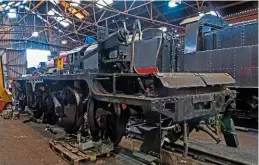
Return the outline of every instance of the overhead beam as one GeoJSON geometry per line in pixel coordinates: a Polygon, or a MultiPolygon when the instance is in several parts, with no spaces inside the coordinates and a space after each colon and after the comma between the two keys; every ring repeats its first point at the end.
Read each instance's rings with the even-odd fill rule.
{"type": "MultiPolygon", "coordinates": [[[[93,26],[97,26],[98,24],[99,23],[106,20],[110,19],[119,15],[120,15],[120,13],[114,14],[114,15],[103,18],[102,18],[106,12],[106,8],[103,8],[104,11],[98,20],[95,24],[91,24],[79,29],[78,30],[78,31],[81,30],[87,29],[88,27],[93,26]]],[[[136,10],[137,9],[148,4],[149,4],[155,0],[150,0],[150,1],[137,6],[133,7],[133,5],[135,2],[135,0],[134,0],[131,5],[127,11],[127,13],[130,11],[136,10]]],[[[65,35],[69,35],[74,33],[72,32],[68,34],[65,35]]],[[[117,21],[113,22],[115,23],[119,22],[117,21]]],[[[93,15],[95,14],[90,14],[90,16],[93,15]]],[[[109,29],[109,30],[113,30],[114,31],[113,29],[109,29]]],[[[95,5],[96,4],[91,4],[94,5],[95,5]]],[[[94,7],[96,6],[92,6],[94,7]]],[[[81,24],[80,26],[82,26],[81,24]]]]}
{"type": "MultiPolygon", "coordinates": [[[[40,2],[29,11],[28,11],[27,15],[26,13],[18,22],[14,23],[19,25],[27,16],[28,14],[29,13],[37,9],[39,7],[40,7],[41,4],[44,3],[44,0],[40,0],[40,2]]],[[[3,39],[5,35],[6,34],[2,35],[1,39],[3,39]]],[[[10,31],[15,27],[12,27],[8,30],[10,31]]]]}
{"type": "MultiPolygon", "coordinates": [[[[164,16],[172,13],[178,12],[187,8],[189,7],[187,6],[185,6],[181,8],[177,8],[176,10],[172,10],[162,14],[164,15],[162,16],[166,17],[164,16]]],[[[119,20],[116,20],[110,24],[107,25],[110,25],[114,23],[117,23],[123,20],[121,19],[117,19],[119,20]]],[[[139,15],[144,13],[147,11],[141,11],[139,12],[133,14],[139,15]]],[[[116,14],[114,15],[107,18],[108,19],[109,19],[119,15],[120,14],[116,14]]],[[[158,6],[156,7],[159,8],[165,5],[166,4],[162,4],[158,6]]],[[[143,7],[141,6],[137,6],[133,8],[136,9],[139,7],[143,7]]],[[[157,15],[156,17],[153,19],[157,19],[157,15]]],[[[193,4],[192,6],[196,5],[197,4],[193,4]]],[[[106,19],[101,20],[103,21],[106,19]]],[[[169,23],[169,20],[168,21],[169,23]]]]}
{"type": "Polygon", "coordinates": [[[74,8],[70,6],[70,4],[65,1],[61,1],[60,4],[75,16],[80,19],[82,19],[86,16],[89,16],[89,14],[86,10],[82,9],[83,12],[84,10],[83,14],[84,12],[85,16],[81,13],[79,12],[74,8]]]}
{"type": "Polygon", "coordinates": [[[104,5],[101,5],[106,8],[106,10],[120,14],[133,17],[144,21],[150,22],[153,23],[151,22],[162,24],[160,25],[165,25],[176,28],[183,29],[184,29],[183,27],[175,25],[169,23],[156,20],[152,20],[149,18],[139,16],[127,13],[117,10],[113,8],[109,8],[104,5]]]}

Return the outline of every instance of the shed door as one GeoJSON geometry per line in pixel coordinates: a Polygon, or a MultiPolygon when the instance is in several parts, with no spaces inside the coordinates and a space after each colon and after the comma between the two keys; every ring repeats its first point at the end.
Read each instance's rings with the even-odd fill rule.
{"type": "Polygon", "coordinates": [[[25,50],[5,50],[2,57],[3,57],[3,68],[4,74],[6,79],[14,79],[21,76],[21,75],[26,74],[26,67],[27,69],[26,61],[26,57],[25,50]]]}

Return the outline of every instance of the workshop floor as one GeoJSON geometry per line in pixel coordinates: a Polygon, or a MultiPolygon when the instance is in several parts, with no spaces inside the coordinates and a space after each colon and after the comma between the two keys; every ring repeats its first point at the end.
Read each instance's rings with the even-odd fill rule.
{"type": "MultiPolygon", "coordinates": [[[[239,148],[252,150],[257,152],[258,150],[258,133],[256,132],[247,132],[237,131],[238,136],[239,140],[239,148]]],[[[194,131],[193,131],[190,136],[191,138],[200,140],[205,142],[214,143],[216,142],[207,134],[201,131],[198,132],[194,131]]],[[[222,141],[220,144],[225,145],[225,143],[223,135],[221,133],[221,137],[222,141]]]]}
{"type": "Polygon", "coordinates": [[[58,156],[49,148],[47,139],[43,138],[39,133],[33,130],[30,126],[23,124],[21,120],[5,120],[0,116],[0,165],[67,165],[67,163],[58,156]]]}
{"type": "MultiPolygon", "coordinates": [[[[54,135],[49,132],[50,131],[45,131],[44,125],[33,123],[31,122],[26,124],[22,123],[22,120],[4,120],[1,116],[0,119],[0,165],[68,165],[68,163],[66,162],[51,150],[48,145],[48,138],[53,138],[54,135]]],[[[208,150],[208,152],[214,152],[218,154],[224,154],[228,153],[227,155],[234,158],[242,158],[242,160],[248,160],[248,164],[257,164],[258,160],[258,134],[251,132],[237,132],[239,137],[240,145],[238,148],[226,147],[224,141],[217,145],[215,143],[206,133],[192,131],[190,138],[190,146],[194,146],[198,148],[202,148],[208,150]]]]}
{"type": "Polygon", "coordinates": [[[190,136],[189,141],[189,146],[194,148],[208,152],[225,157],[243,162],[247,164],[258,164],[258,133],[256,132],[247,132],[237,131],[237,133],[239,141],[239,146],[238,148],[230,147],[226,146],[223,135],[221,137],[222,141],[218,144],[207,134],[201,131],[197,132],[193,131],[190,136]]]}

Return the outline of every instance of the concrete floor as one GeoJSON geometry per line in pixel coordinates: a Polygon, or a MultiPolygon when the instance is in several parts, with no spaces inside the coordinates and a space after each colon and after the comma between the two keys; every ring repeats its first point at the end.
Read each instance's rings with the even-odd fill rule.
{"type": "MultiPolygon", "coordinates": [[[[0,119],[0,165],[68,165],[68,163],[66,162],[51,150],[48,145],[48,138],[52,138],[54,136],[50,132],[44,130],[44,125],[33,123],[29,123],[25,124],[20,120],[4,120],[1,116],[0,119]]],[[[226,147],[224,141],[220,144],[216,144],[206,133],[193,131],[190,136],[191,143],[198,147],[208,150],[208,152],[214,152],[220,154],[231,155],[235,158],[243,157],[244,160],[249,159],[250,164],[257,164],[258,160],[258,134],[249,132],[238,132],[240,144],[239,148],[226,147]]]]}
{"type": "Polygon", "coordinates": [[[239,140],[239,144],[238,148],[230,147],[226,146],[223,135],[221,135],[221,139],[222,139],[221,143],[217,144],[216,143],[209,135],[201,131],[197,132],[193,131],[190,136],[189,141],[189,146],[194,148],[225,157],[236,160],[242,162],[246,164],[250,164],[257,165],[258,163],[258,133],[256,132],[247,132],[237,131],[238,138],[239,140]]]}
{"type": "MultiPolygon", "coordinates": [[[[238,131],[237,134],[238,134],[239,142],[239,148],[252,150],[257,152],[258,150],[258,133],[256,132],[246,132],[238,131]]],[[[215,141],[207,134],[201,131],[198,132],[194,131],[193,131],[190,136],[191,138],[204,141],[204,142],[215,143],[215,141]]],[[[221,134],[222,143],[221,141],[220,145],[225,145],[225,143],[223,135],[221,134]]]]}
{"type": "Polygon", "coordinates": [[[5,120],[0,116],[0,165],[69,165],[65,161],[58,156],[49,148],[47,139],[43,138],[39,133],[33,130],[30,126],[23,124],[21,120],[5,120]]]}

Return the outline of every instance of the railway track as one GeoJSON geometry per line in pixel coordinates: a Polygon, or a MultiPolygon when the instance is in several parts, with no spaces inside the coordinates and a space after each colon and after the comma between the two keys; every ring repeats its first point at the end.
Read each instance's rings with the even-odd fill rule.
{"type": "MultiPolygon", "coordinates": [[[[188,146],[188,156],[183,158],[183,154],[184,150],[183,144],[178,143],[172,145],[166,142],[165,143],[163,148],[161,151],[161,155],[160,160],[155,161],[156,163],[163,164],[199,164],[203,165],[207,164],[224,165],[250,165],[251,163],[243,161],[244,160],[238,160],[238,158],[234,159],[230,157],[218,155],[214,153],[211,153],[205,150],[196,149],[196,148],[188,146]]],[[[137,139],[133,139],[127,138],[129,139],[123,139],[121,143],[120,142],[121,147],[127,150],[129,150],[133,152],[138,151],[142,143],[142,141],[137,139]]],[[[131,155],[129,156],[133,156],[135,155],[131,155]]]]}
{"type": "MultiPolygon", "coordinates": [[[[249,163],[243,161],[232,159],[234,158],[220,156],[216,154],[208,152],[201,150],[196,149],[191,147],[189,147],[188,150],[188,156],[189,156],[196,160],[207,163],[218,165],[227,165],[225,164],[232,165],[249,165],[249,163]]],[[[171,148],[168,143],[168,146],[165,147],[170,151],[170,150],[176,152],[183,153],[183,146],[179,144],[177,144],[171,145],[175,148],[171,148]]]]}
{"type": "MultiPolygon", "coordinates": [[[[154,165],[159,164],[163,165],[188,164],[195,164],[206,165],[210,164],[221,165],[249,165],[249,163],[237,160],[227,157],[223,157],[215,154],[189,147],[188,153],[188,157],[183,157],[183,146],[179,144],[170,145],[169,143],[166,143],[164,148],[161,151],[160,159],[154,156],[140,152],[139,151],[142,141],[135,139],[128,138],[124,138],[120,144],[120,153],[112,152],[111,151],[111,155],[97,158],[97,156],[94,152],[84,151],[77,150],[75,153],[76,148],[72,147],[72,145],[64,142],[60,143],[50,141],[50,145],[51,149],[61,157],[68,161],[70,164],[77,165],[82,163],[93,164],[90,160],[92,159],[99,162],[104,161],[108,159],[112,160],[112,156],[115,160],[119,157],[127,157],[128,162],[134,162],[138,164],[145,164],[154,165]]],[[[128,165],[128,163],[124,161],[120,160],[118,164],[128,165]]]]}
{"type": "MultiPolygon", "coordinates": [[[[126,154],[127,158],[127,159],[131,159],[136,162],[142,162],[139,164],[165,164],[169,165],[182,164],[198,164],[205,165],[210,164],[223,165],[227,164],[232,165],[244,165],[255,164],[253,163],[238,159],[239,156],[237,155],[235,160],[232,155],[232,157],[228,157],[228,151],[221,151],[225,153],[225,156],[219,155],[216,153],[211,152],[205,149],[200,149],[202,148],[201,146],[198,150],[196,147],[193,147],[191,141],[189,144],[188,151],[188,155],[187,157],[183,157],[184,148],[182,142],[183,141],[178,141],[176,144],[172,145],[168,143],[165,140],[164,146],[161,151],[161,155],[159,160],[155,156],[144,154],[139,154],[142,152],[139,152],[142,143],[142,139],[130,138],[123,138],[120,144],[121,152],[114,155],[125,157],[126,154]]],[[[43,129],[45,128],[44,124],[41,124],[43,129]]],[[[128,164],[126,163],[121,163],[126,165],[128,164]]],[[[227,148],[231,149],[230,147],[227,148]]],[[[59,129],[58,126],[57,129],[59,129]]],[[[62,131],[57,131],[60,132],[62,131]]]]}
{"type": "Polygon", "coordinates": [[[255,132],[258,131],[258,121],[253,119],[241,118],[233,118],[236,128],[237,129],[241,130],[242,131],[251,131],[255,132]]]}

